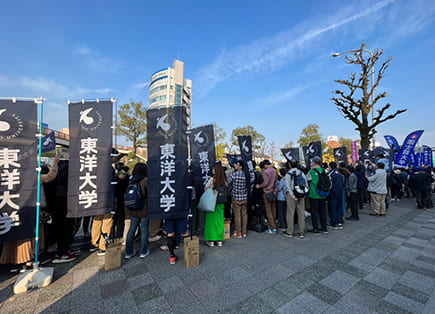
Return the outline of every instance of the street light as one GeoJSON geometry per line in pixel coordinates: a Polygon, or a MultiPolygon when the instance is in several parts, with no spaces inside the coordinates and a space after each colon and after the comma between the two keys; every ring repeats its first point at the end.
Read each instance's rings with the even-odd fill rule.
{"type": "MultiPolygon", "coordinates": [[[[371,67],[372,83],[372,91],[371,95],[373,107],[372,105],[372,125],[374,124],[375,120],[375,114],[374,95],[374,69],[373,62],[371,67]]],[[[340,53],[334,53],[333,52],[332,57],[338,57],[344,54],[346,54],[361,51],[359,50],[351,50],[349,51],[348,51],[340,53]]],[[[372,140],[373,142],[372,144],[374,149],[376,141],[376,133],[374,133],[373,136],[372,140]]],[[[370,50],[364,49],[363,50],[363,51],[369,53],[373,60],[373,54],[370,50]]]]}

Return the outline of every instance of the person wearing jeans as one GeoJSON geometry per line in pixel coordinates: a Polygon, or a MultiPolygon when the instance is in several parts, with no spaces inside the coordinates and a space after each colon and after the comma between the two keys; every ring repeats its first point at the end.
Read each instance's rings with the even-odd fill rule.
{"type": "Polygon", "coordinates": [[[133,169],[130,184],[135,184],[139,183],[140,189],[141,200],[143,203],[142,208],[138,210],[128,210],[130,218],[130,225],[126,241],[126,253],[125,258],[129,259],[136,255],[136,251],[134,249],[134,238],[137,228],[140,223],[141,235],[141,245],[140,258],[144,258],[148,256],[150,252],[148,248],[149,224],[149,220],[147,217],[147,202],[146,202],[148,182],[148,166],[144,163],[137,163],[133,169]]]}
{"type": "Polygon", "coordinates": [[[275,222],[276,218],[276,207],[277,185],[277,179],[278,175],[276,169],[273,168],[271,162],[268,160],[263,160],[264,169],[266,169],[262,172],[264,181],[261,185],[256,185],[256,188],[262,188],[264,193],[263,197],[267,219],[268,220],[269,228],[266,232],[270,234],[277,234],[275,222]]]}
{"type": "Polygon", "coordinates": [[[330,192],[328,196],[328,207],[330,219],[330,226],[335,230],[343,228],[343,202],[344,180],[344,176],[338,171],[336,162],[332,162],[329,164],[330,170],[331,168],[329,175],[331,179],[332,186],[330,192]]]}
{"type": "Polygon", "coordinates": [[[233,208],[235,224],[235,231],[233,235],[234,238],[241,238],[247,236],[247,225],[248,221],[247,208],[248,193],[246,185],[246,179],[245,175],[243,171],[243,162],[239,160],[235,166],[235,171],[229,179],[228,185],[231,189],[231,192],[233,208]]]}

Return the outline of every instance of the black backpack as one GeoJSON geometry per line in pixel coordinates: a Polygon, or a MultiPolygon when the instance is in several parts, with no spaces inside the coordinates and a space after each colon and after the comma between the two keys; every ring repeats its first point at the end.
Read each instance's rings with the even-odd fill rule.
{"type": "Polygon", "coordinates": [[[294,187],[293,192],[296,198],[302,198],[309,195],[309,188],[307,183],[302,174],[301,172],[297,175],[291,172],[289,172],[291,176],[293,179],[294,187]]]}
{"type": "Polygon", "coordinates": [[[316,186],[316,191],[320,196],[324,197],[328,196],[332,186],[332,183],[330,177],[327,175],[325,170],[324,170],[321,172],[315,168],[313,170],[318,174],[319,178],[318,182],[316,186]]]}
{"type": "Polygon", "coordinates": [[[145,202],[146,198],[141,196],[141,192],[140,183],[138,182],[136,183],[131,183],[127,188],[125,194],[125,204],[126,208],[130,211],[138,211],[142,210],[145,204],[145,202]]]}

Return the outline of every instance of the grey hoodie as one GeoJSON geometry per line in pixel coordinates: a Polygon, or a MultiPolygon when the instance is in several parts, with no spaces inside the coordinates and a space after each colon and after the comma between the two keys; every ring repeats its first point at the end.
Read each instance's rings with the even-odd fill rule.
{"type": "Polygon", "coordinates": [[[291,174],[295,175],[293,176],[298,176],[299,174],[303,174],[302,175],[306,182],[307,182],[306,176],[305,175],[301,170],[296,168],[292,168],[286,175],[285,177],[287,189],[288,194],[289,192],[290,197],[294,199],[295,197],[293,190],[294,190],[294,182],[293,178],[294,178],[291,174]]]}

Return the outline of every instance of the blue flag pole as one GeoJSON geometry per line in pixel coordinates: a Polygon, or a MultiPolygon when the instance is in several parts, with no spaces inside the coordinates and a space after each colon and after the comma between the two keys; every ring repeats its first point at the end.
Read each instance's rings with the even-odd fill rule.
{"type": "Polygon", "coordinates": [[[40,104],[39,111],[40,114],[39,119],[39,134],[36,135],[39,137],[38,166],[37,170],[38,172],[37,192],[36,213],[36,223],[35,246],[35,266],[38,267],[39,240],[39,236],[40,210],[41,188],[41,168],[42,146],[42,132],[43,110],[43,99],[41,96],[39,104],[40,104]]]}

